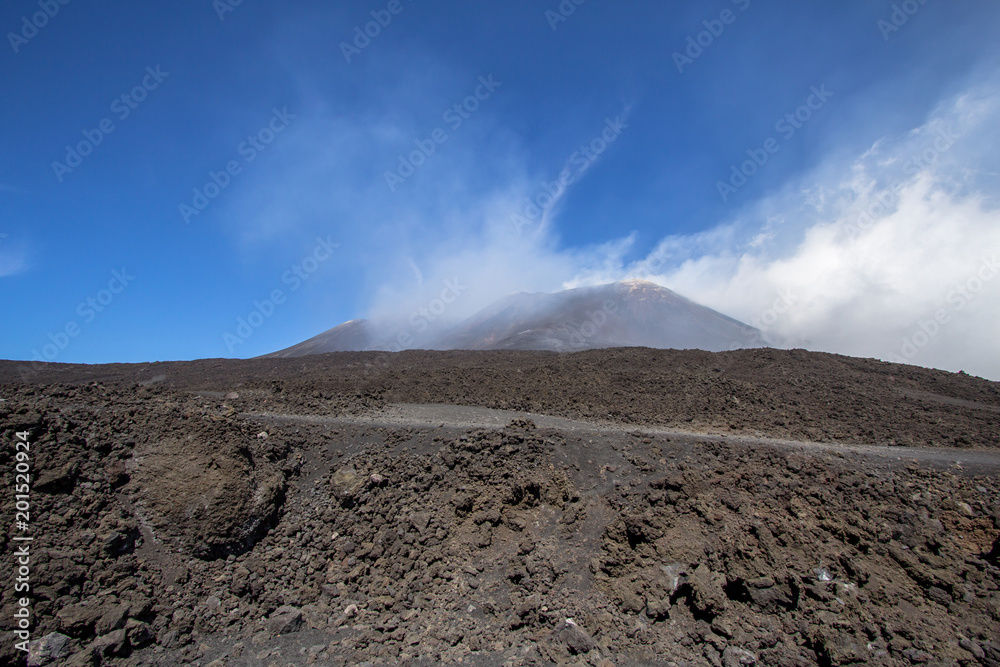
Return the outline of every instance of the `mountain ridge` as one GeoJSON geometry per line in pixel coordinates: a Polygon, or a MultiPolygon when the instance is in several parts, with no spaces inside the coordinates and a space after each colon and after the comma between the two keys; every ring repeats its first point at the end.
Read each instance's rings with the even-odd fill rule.
{"type": "Polygon", "coordinates": [[[262,356],[267,357],[291,357],[340,351],[398,351],[417,348],[443,350],[544,350],[562,352],[615,347],[637,347],[695,349],[714,351],[763,346],[760,331],[735,319],[701,305],[657,284],[641,280],[629,280],[602,285],[579,287],[553,293],[537,292],[515,292],[502,297],[438,335],[412,336],[405,331],[394,340],[383,331],[391,328],[366,319],[351,320],[290,347],[262,356]]]}

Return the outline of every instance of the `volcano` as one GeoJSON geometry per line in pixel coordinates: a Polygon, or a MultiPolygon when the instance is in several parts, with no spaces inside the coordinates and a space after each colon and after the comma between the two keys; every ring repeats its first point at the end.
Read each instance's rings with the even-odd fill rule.
{"type": "MultiPolygon", "coordinates": [[[[564,352],[613,347],[643,347],[718,351],[763,346],[760,331],[648,281],[630,280],[598,286],[576,288],[553,293],[515,293],[502,298],[438,336],[427,338],[410,347],[443,350],[542,350],[564,352]]],[[[367,320],[352,320],[293,346],[266,356],[271,357],[291,357],[338,351],[399,350],[399,345],[380,336],[380,327],[367,320]]]]}
{"type": "Polygon", "coordinates": [[[354,319],[339,325],[307,340],[264,357],[295,357],[334,352],[374,350],[378,348],[373,346],[374,334],[373,328],[370,322],[364,319],[354,319]]]}

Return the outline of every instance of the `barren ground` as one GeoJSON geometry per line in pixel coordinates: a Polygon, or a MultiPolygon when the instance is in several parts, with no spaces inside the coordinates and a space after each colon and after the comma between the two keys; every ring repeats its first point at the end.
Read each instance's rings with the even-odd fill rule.
{"type": "MultiPolygon", "coordinates": [[[[13,489],[16,432],[31,434],[32,638],[65,641],[50,663],[36,649],[34,663],[134,665],[472,664],[883,665],[1000,665],[1000,484],[1000,385],[964,375],[800,351],[753,350],[719,354],[625,348],[566,355],[543,353],[345,353],[306,358],[93,366],[0,364],[0,461],[8,489],[13,489]]],[[[2,569],[3,615],[8,628],[16,606],[12,567],[2,569]]],[[[24,664],[7,632],[0,663],[24,664]]],[[[6,494],[3,515],[14,522],[14,493],[6,494]]],[[[7,555],[15,551],[13,528],[4,536],[7,555]]]]}

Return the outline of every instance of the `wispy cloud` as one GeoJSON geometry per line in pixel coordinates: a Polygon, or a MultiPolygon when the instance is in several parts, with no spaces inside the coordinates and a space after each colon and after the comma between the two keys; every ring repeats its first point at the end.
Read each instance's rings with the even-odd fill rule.
{"type": "MultiPolygon", "coordinates": [[[[385,186],[384,171],[441,123],[441,111],[475,84],[480,73],[458,73],[423,63],[382,78],[372,100],[393,99],[392,112],[373,102],[364,113],[337,107],[305,83],[299,117],[267,164],[247,176],[247,188],[230,205],[234,229],[249,246],[271,245],[288,236],[333,234],[342,244],[357,280],[351,287],[370,307],[358,316],[383,317],[414,312],[437,299],[449,281],[461,281],[461,295],[448,304],[447,318],[465,317],[514,290],[545,291],[636,277],[648,278],[733,317],[761,326],[775,344],[906,361],[1000,377],[1000,344],[992,333],[1000,328],[1000,280],[986,283],[959,308],[949,297],[958,286],[967,283],[1000,248],[997,165],[993,152],[1000,130],[1000,86],[991,78],[942,103],[924,123],[898,136],[882,138],[855,156],[831,155],[813,170],[705,232],[664,237],[645,257],[635,259],[637,234],[618,235],[610,220],[606,241],[586,247],[566,247],[560,239],[562,205],[583,179],[599,178],[598,162],[614,158],[613,150],[588,162],[588,170],[548,196],[537,225],[519,227],[510,220],[572,164],[573,149],[540,159],[494,115],[493,99],[477,111],[392,193],[385,186]],[[943,308],[949,321],[911,355],[905,343],[943,308]],[[439,93],[428,103],[425,88],[439,93]],[[424,85],[414,86],[407,72],[424,85]]],[[[593,132],[604,132],[606,117],[596,117],[593,132]]],[[[317,315],[316,330],[336,324],[317,315]]]]}
{"type": "Polygon", "coordinates": [[[992,333],[1000,328],[1000,269],[1000,213],[996,205],[997,183],[984,180],[982,146],[996,146],[1000,115],[1000,97],[993,85],[981,85],[941,105],[926,123],[899,137],[882,139],[849,164],[828,163],[751,208],[736,220],[699,235],[666,238],[645,259],[606,268],[584,268],[574,283],[604,282],[632,276],[649,277],[696,300],[745,321],[762,324],[773,343],[969,371],[1000,379],[1000,343],[992,333]],[[778,314],[772,310],[776,300],[788,301],[778,314]],[[934,327],[935,316],[945,321],[934,327]]]}
{"type": "Polygon", "coordinates": [[[0,232],[0,278],[15,275],[22,272],[27,268],[26,254],[22,243],[15,242],[8,233],[0,232]]]}
{"type": "Polygon", "coordinates": [[[376,317],[408,312],[435,298],[447,280],[460,280],[467,287],[448,313],[452,317],[468,316],[495,299],[513,291],[559,289],[584,264],[592,264],[607,256],[608,247],[560,250],[557,231],[549,222],[557,204],[614,152],[614,143],[627,130],[628,112],[609,100],[607,113],[594,117],[589,130],[554,160],[531,158],[519,137],[501,124],[493,110],[506,92],[502,84],[454,130],[448,119],[454,100],[465,100],[490,74],[459,73],[417,62],[410,73],[438,93],[438,102],[427,102],[427,92],[399,73],[376,78],[382,87],[370,93],[374,100],[391,99],[394,103],[385,110],[374,101],[363,114],[352,108],[338,108],[307,82],[302,84],[304,105],[293,109],[299,116],[266,162],[244,176],[239,191],[219,207],[223,217],[248,251],[311,234],[332,234],[349,250],[341,261],[353,264],[359,283],[353,286],[371,306],[365,315],[376,317]],[[447,127],[447,138],[394,190],[387,189],[384,174],[438,127],[447,127]],[[574,174],[550,200],[545,217],[530,229],[521,230],[510,221],[547,181],[555,181],[568,169],[574,174]]]}

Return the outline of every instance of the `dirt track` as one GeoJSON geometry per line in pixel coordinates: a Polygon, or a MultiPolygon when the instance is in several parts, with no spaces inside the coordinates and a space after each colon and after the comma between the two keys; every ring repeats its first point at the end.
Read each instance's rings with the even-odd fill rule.
{"type": "Polygon", "coordinates": [[[362,415],[326,416],[262,413],[243,413],[243,417],[289,423],[312,424],[352,424],[385,427],[405,427],[500,428],[516,420],[531,420],[538,428],[554,429],[568,433],[628,433],[712,442],[717,442],[805,451],[820,451],[856,455],[860,467],[869,459],[887,459],[903,465],[916,462],[951,469],[956,473],[995,474],[1000,467],[1000,451],[993,450],[860,445],[825,443],[741,435],[716,435],[676,429],[625,426],[609,422],[604,423],[576,420],[532,413],[457,405],[429,404],[391,404],[383,410],[362,415]]]}
{"type": "Polygon", "coordinates": [[[394,403],[467,405],[640,426],[656,426],[711,433],[733,433],[800,440],[878,445],[979,448],[1000,447],[1000,384],[965,375],[829,354],[765,349],[722,353],[630,348],[563,354],[540,352],[470,352],[338,353],[292,359],[215,360],[94,366],[0,362],[0,382],[53,384],[98,381],[112,386],[217,391],[222,387],[239,390],[247,403],[266,401],[272,410],[285,390],[293,398],[288,405],[289,412],[337,412],[394,403]]]}
{"type": "MultiPolygon", "coordinates": [[[[580,355],[427,353],[327,356],[310,365],[294,360],[46,368],[33,375],[33,385],[10,380],[17,366],[0,363],[0,433],[7,443],[26,430],[32,439],[33,637],[68,637],[55,664],[173,665],[408,664],[676,664],[681,665],[1000,664],[1000,497],[997,473],[997,385],[965,376],[824,355],[770,351],[722,354],[614,350],[580,355]],[[866,421],[891,414],[895,422],[866,421]]],[[[12,447],[0,459],[12,485],[12,447]]],[[[12,618],[14,601],[4,594],[4,618],[12,618]]],[[[0,660],[19,658],[8,642],[0,660]]]]}

